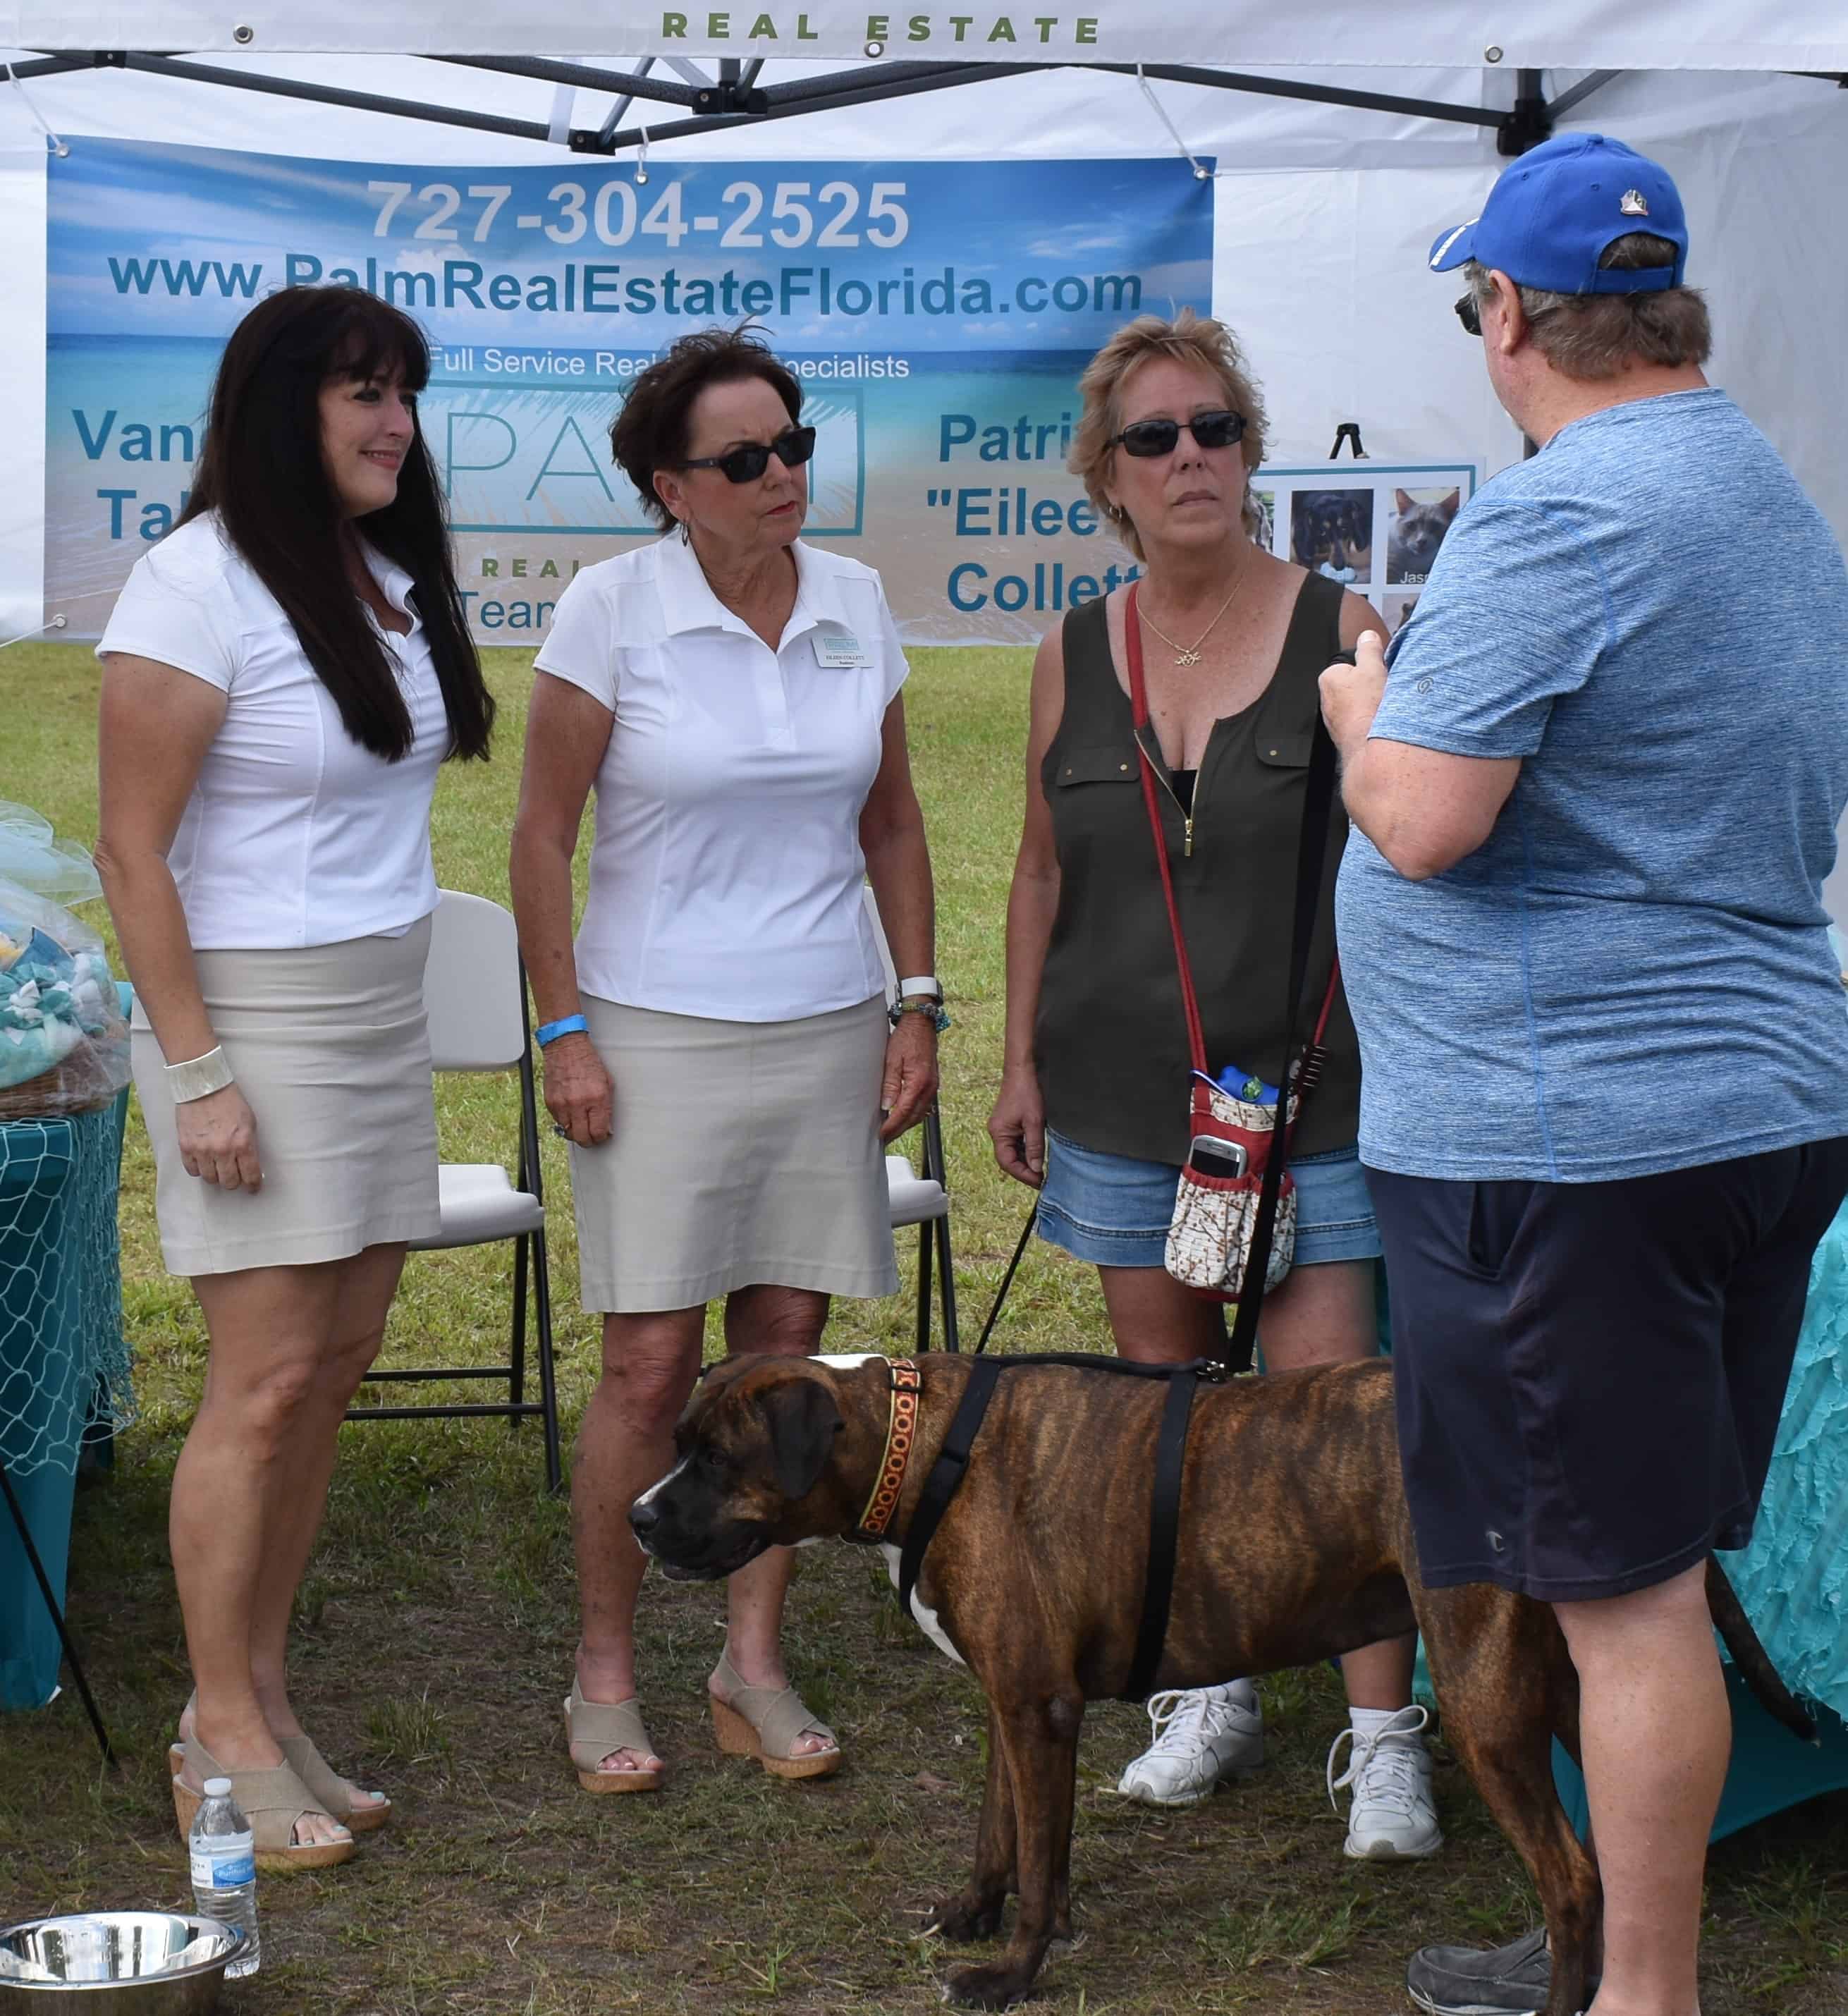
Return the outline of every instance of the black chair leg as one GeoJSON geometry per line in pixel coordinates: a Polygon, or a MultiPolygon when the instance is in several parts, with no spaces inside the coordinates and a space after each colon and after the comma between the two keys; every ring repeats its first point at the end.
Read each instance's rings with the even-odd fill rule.
{"type": "Polygon", "coordinates": [[[915,1350],[919,1352],[927,1352],[930,1345],[933,1242],[931,1225],[927,1220],[919,1226],[919,1235],[915,1350]]]}
{"type": "MultiPolygon", "coordinates": [[[[509,1352],[509,1403],[517,1407],[524,1399],[525,1355],[527,1327],[527,1273],[529,1235],[521,1235],[515,1239],[512,1322],[509,1352]]],[[[521,1418],[517,1413],[509,1417],[509,1432],[516,1431],[521,1418]]]]}
{"type": "Polygon", "coordinates": [[[107,1767],[115,1769],[117,1761],[104,1724],[88,1685],[74,1642],[5,1466],[0,1463],[0,1484],[18,1535],[45,1602],[52,1616],[63,1653],[107,1767]]]}
{"type": "MultiPolygon", "coordinates": [[[[940,1286],[945,1349],[954,1353],[960,1349],[955,1305],[955,1291],[947,1214],[932,1224],[928,1222],[921,1229],[926,1251],[934,1241],[940,1286]]],[[[947,1178],[940,1108],[934,1100],[922,1123],[922,1167],[925,1177],[939,1184],[947,1193],[947,1178]]],[[[929,1330],[927,1314],[921,1312],[919,1349],[928,1349],[929,1330]]],[[[928,1297],[927,1270],[921,1265],[920,1294],[928,1297]]]]}
{"type": "Polygon", "coordinates": [[[959,1352],[960,1347],[948,1219],[947,1215],[935,1221],[933,1229],[937,1247],[945,1349],[951,1352],[959,1352]]]}
{"type": "Polygon", "coordinates": [[[548,1255],[544,1229],[531,1233],[539,1364],[539,1378],[548,1492],[556,1496],[563,1487],[562,1460],[557,1402],[548,1255]]]}

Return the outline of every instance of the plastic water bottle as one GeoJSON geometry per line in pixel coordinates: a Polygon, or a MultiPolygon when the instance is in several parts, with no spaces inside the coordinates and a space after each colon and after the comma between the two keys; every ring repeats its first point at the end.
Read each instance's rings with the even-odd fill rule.
{"type": "Polygon", "coordinates": [[[246,1818],[234,1802],[231,1779],[220,1777],[205,1780],[204,1795],[189,1832],[191,1875],[196,1913],[246,1932],[247,1944],[225,1970],[227,1979],[257,1973],[260,1959],[253,1831],[246,1818]]]}
{"type": "Polygon", "coordinates": [[[1233,1064],[1221,1069],[1214,1082],[1233,1096],[1247,1103],[1275,1107],[1278,1099],[1278,1088],[1233,1064]]]}

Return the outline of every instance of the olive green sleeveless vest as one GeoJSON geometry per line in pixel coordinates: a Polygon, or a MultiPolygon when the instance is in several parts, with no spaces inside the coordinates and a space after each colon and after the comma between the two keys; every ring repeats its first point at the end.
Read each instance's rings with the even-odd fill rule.
{"type": "MultiPolygon", "coordinates": [[[[1139,779],[1130,704],[1111,660],[1103,599],[1071,612],[1064,624],[1065,711],[1041,767],[1062,881],[1034,1028],[1036,1060],[1048,1125],[1092,1150],[1178,1165],[1187,1153],[1189,1056],[1175,956],[1139,779]]],[[[1283,1061],[1289,961],[1302,810],[1321,671],[1339,650],[1340,585],[1313,574],[1303,584],[1272,681],[1250,707],[1213,725],[1195,781],[1191,839],[1163,765],[1159,800],[1212,1071],[1232,1064],[1275,1083],[1283,1061]]],[[[1350,1145],[1357,1135],[1360,1071],[1357,1042],[1345,1000],[1339,992],[1326,1030],[1327,1065],[1298,1125],[1294,1152],[1314,1154],[1350,1145]]],[[[1333,890],[1348,825],[1336,795],[1308,970],[1307,1025],[1319,1007],[1334,956],[1333,890]]]]}

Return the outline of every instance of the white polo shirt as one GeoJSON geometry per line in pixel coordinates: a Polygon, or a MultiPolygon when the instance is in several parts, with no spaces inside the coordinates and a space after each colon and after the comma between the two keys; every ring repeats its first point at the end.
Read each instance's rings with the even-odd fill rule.
{"type": "Polygon", "coordinates": [[[430,811],[437,778],[451,737],[426,636],[411,602],[412,577],[369,549],[369,563],[390,603],[412,618],[408,635],[379,631],[412,716],[415,743],[403,760],[390,763],[353,740],[281,607],[209,513],[182,525],[136,562],[96,650],[149,658],[207,682],[227,694],[227,712],[205,758],[167,855],[195,949],[282,949],[402,933],[435,908],[437,892],[430,844],[430,811]]]}
{"type": "Polygon", "coordinates": [[[883,970],[860,895],[865,872],[857,822],[881,764],[883,719],[908,670],[877,573],[856,560],[796,542],[796,603],[775,651],[714,596],[694,553],[676,534],[584,570],[564,592],[534,668],[587,691],[614,717],[599,772],[588,898],[575,949],[579,986],[591,995],[632,1006],[732,1021],[789,1021],[857,1004],[883,991],[883,970]]]}

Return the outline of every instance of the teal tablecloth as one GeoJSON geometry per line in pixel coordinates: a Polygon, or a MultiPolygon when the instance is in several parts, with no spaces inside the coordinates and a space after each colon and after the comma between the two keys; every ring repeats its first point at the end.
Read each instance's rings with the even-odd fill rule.
{"type": "MultiPolygon", "coordinates": [[[[1734,1708],[1734,1754],[1713,1836],[1717,1839],[1783,1807],[1848,1785],[1848,1204],[1820,1244],[1812,1265],[1810,1294],[1774,1459],[1750,1546],[1720,1557],[1774,1664],[1788,1685],[1816,1710],[1821,1747],[1801,1744],[1760,1708],[1729,1662],[1726,1671],[1734,1708]]],[[[1582,1778],[1562,1751],[1555,1751],[1555,1775],[1569,1814],[1582,1832],[1585,1817],[1582,1778]]]]}
{"type": "MultiPolygon", "coordinates": [[[[117,1174],[127,1093],[109,1107],[69,1118],[0,1123],[0,1456],[53,1588],[63,1600],[77,1452],[87,1426],[119,1424],[131,1406],[128,1353],[122,1327],[117,1227],[117,1174]]],[[[56,1692],[61,1651],[55,1629],[11,1519],[0,1503],[0,1708],[35,1708],[56,1692]]]]}

